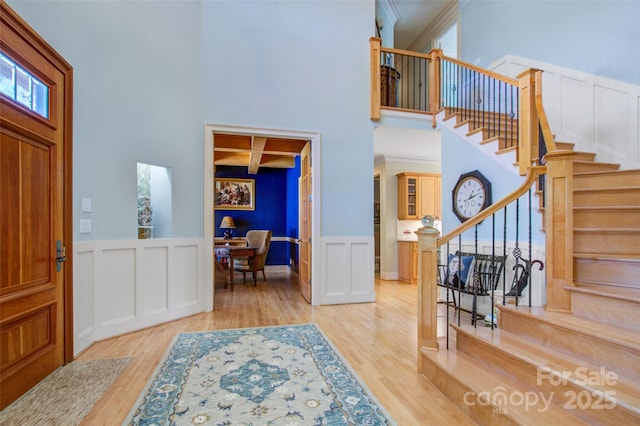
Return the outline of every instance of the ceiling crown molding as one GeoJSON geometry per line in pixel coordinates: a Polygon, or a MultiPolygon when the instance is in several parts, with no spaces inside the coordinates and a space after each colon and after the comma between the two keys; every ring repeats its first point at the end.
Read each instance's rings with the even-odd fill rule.
{"type": "Polygon", "coordinates": [[[391,24],[392,26],[401,19],[401,18],[394,0],[377,0],[380,5],[383,9],[388,18],[392,20],[391,24]]]}
{"type": "Polygon", "coordinates": [[[423,51],[428,52],[433,48],[432,44],[434,39],[440,36],[458,20],[459,16],[460,0],[451,0],[448,5],[424,30],[407,48],[407,50],[422,52],[423,51]]]}

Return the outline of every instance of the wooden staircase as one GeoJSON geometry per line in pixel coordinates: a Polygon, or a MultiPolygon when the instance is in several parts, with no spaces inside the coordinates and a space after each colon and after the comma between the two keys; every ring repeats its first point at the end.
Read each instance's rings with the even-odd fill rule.
{"type": "MultiPolygon", "coordinates": [[[[574,156],[573,269],[574,285],[565,287],[571,296],[571,312],[553,312],[540,308],[501,306],[497,328],[452,325],[451,350],[421,351],[420,361],[422,374],[479,424],[566,425],[640,425],[640,170],[619,170],[619,165],[594,162],[595,154],[579,152],[574,156]]],[[[469,135],[484,131],[471,120],[460,121],[455,126],[468,125],[469,135]]],[[[499,150],[511,150],[508,135],[498,140],[499,150]]],[[[559,149],[573,149],[571,144],[557,142],[559,149]]],[[[457,114],[448,114],[445,119],[455,118],[457,114]]]]}

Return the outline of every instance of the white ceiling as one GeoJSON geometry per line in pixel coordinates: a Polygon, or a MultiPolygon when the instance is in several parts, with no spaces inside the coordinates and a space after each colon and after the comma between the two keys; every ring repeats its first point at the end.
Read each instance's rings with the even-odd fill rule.
{"type": "Polygon", "coordinates": [[[404,161],[434,163],[441,163],[441,135],[439,131],[405,128],[379,126],[374,129],[374,161],[376,164],[382,161],[404,161]]]}
{"type": "Polygon", "coordinates": [[[433,21],[445,10],[452,0],[385,0],[394,5],[400,18],[397,22],[394,28],[394,48],[405,49],[410,46],[433,21]]]}

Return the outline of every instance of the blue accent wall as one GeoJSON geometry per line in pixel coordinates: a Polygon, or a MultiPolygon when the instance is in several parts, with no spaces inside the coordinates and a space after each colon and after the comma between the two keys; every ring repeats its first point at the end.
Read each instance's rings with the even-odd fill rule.
{"type": "MultiPolygon", "coordinates": [[[[295,162],[295,168],[287,170],[287,210],[286,214],[287,222],[286,226],[287,228],[286,233],[288,237],[295,239],[299,238],[299,179],[301,174],[300,157],[296,157],[295,162]]],[[[294,243],[289,243],[289,251],[288,255],[289,263],[296,272],[298,271],[299,245],[294,243]]]]}
{"type": "MultiPolygon", "coordinates": [[[[248,174],[246,167],[216,166],[216,178],[255,179],[255,210],[228,210],[216,209],[214,217],[215,237],[224,237],[224,232],[219,226],[224,216],[232,216],[236,227],[233,231],[234,237],[244,237],[249,230],[272,230],[272,237],[286,237],[297,238],[298,232],[298,201],[297,180],[300,174],[299,159],[294,169],[278,169],[260,168],[257,175],[248,174]]],[[[271,241],[266,263],[270,265],[288,265],[292,250],[288,241],[271,241]]]]}

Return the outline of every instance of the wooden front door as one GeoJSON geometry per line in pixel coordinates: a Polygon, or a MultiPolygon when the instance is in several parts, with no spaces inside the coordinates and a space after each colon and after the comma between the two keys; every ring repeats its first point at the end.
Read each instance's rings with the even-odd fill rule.
{"type": "Polygon", "coordinates": [[[4,2],[0,2],[0,119],[0,409],[4,408],[61,365],[73,358],[72,306],[71,225],[71,120],[72,68],[14,12],[4,2]],[[58,257],[63,258],[65,245],[68,262],[57,262],[58,257]]]}
{"type": "Polygon", "coordinates": [[[310,142],[306,144],[301,153],[300,202],[300,254],[299,267],[300,290],[303,297],[309,302],[311,302],[311,253],[312,209],[312,176],[310,142]]]}

